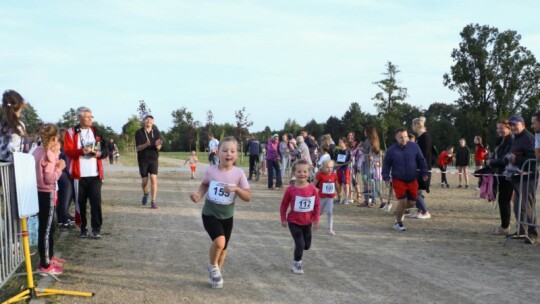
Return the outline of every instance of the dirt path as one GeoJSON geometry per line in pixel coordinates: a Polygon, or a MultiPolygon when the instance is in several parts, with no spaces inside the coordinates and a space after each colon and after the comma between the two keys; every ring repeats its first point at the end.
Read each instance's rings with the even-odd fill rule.
{"type": "Polygon", "coordinates": [[[293,242],[287,229],[280,227],[278,210],[282,192],[266,190],[265,179],[253,184],[253,201],[249,203],[237,202],[234,229],[223,274],[225,283],[222,291],[209,288],[206,271],[208,249],[210,242],[200,219],[202,204],[191,204],[188,194],[198,188],[199,180],[190,180],[187,170],[159,173],[159,209],[140,208],[139,178],[136,170],[118,171],[107,165],[107,178],[103,188],[103,240],[83,240],[75,238],[77,231],[66,232],[65,240],[57,247],[68,261],[60,282],[53,284],[54,288],[97,292],[94,298],[55,297],[56,303],[335,303],[538,303],[540,284],[540,246],[526,245],[514,239],[504,248],[503,238],[489,235],[491,228],[498,224],[498,212],[474,197],[475,190],[435,189],[426,197],[434,219],[405,221],[409,231],[401,234],[392,230],[393,217],[378,210],[339,205],[335,209],[335,237],[326,236],[326,216],[321,217],[321,230],[314,234],[312,249],[304,254],[305,276],[293,275],[290,270],[293,252],[293,242]]]}

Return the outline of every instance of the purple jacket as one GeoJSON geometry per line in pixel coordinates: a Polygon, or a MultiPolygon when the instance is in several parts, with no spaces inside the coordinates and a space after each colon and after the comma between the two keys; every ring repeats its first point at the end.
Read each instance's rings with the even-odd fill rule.
{"type": "Polygon", "coordinates": [[[266,160],[270,160],[275,161],[279,159],[278,148],[279,150],[279,141],[274,142],[272,139],[269,139],[267,145],[267,147],[266,160]]]}

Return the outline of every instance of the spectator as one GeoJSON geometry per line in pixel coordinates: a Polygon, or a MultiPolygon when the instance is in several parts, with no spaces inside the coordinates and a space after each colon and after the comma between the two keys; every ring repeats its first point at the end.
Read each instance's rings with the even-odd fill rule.
{"type": "Polygon", "coordinates": [[[459,145],[456,149],[456,166],[458,170],[458,179],[459,183],[458,188],[463,188],[462,181],[462,177],[465,182],[465,188],[468,189],[468,177],[467,170],[469,165],[470,159],[470,149],[466,146],[466,142],[464,138],[459,139],[459,145]]]}
{"type": "Polygon", "coordinates": [[[101,205],[102,201],[101,193],[103,174],[103,170],[102,159],[107,157],[105,145],[102,144],[102,138],[96,131],[92,125],[93,116],[91,110],[86,107],[79,107],[77,110],[77,116],[79,124],[68,129],[64,138],[64,148],[66,156],[69,158],[69,170],[70,176],[74,181],[74,185],[76,201],[76,209],[75,218],[76,224],[80,229],[79,238],[92,238],[97,239],[101,238],[101,227],[103,222],[101,205]],[[92,234],[88,234],[87,223],[86,208],[87,200],[90,200],[92,234]]]}
{"type": "MultiPolygon", "coordinates": [[[[513,139],[511,135],[510,128],[508,120],[499,120],[497,123],[497,132],[498,136],[492,158],[486,161],[486,163],[492,170],[496,174],[502,174],[505,166],[505,157],[509,152],[512,145],[513,139]]],[[[505,178],[497,178],[498,201],[499,211],[500,211],[501,225],[494,228],[492,233],[496,235],[506,235],[509,233],[509,229],[511,214],[511,202],[513,191],[513,184],[505,178]]]]}
{"type": "MultiPolygon", "coordinates": [[[[515,194],[514,199],[514,212],[517,220],[518,217],[528,224],[519,225],[518,236],[525,235],[525,243],[532,244],[536,243],[538,237],[538,233],[536,227],[536,206],[535,194],[537,186],[537,180],[538,170],[535,165],[532,172],[524,172],[529,174],[529,182],[521,182],[521,174],[515,174],[511,175],[511,181],[514,187],[515,194]],[[516,208],[521,201],[521,209],[516,208]],[[534,174],[531,178],[530,174],[534,174]]],[[[534,135],[526,129],[524,119],[518,115],[512,115],[509,120],[510,129],[514,137],[509,156],[507,158],[508,164],[515,168],[521,168],[526,161],[535,158],[534,144],[535,140],[534,135]]]]}
{"type": "Polygon", "coordinates": [[[267,146],[266,158],[268,174],[268,189],[273,190],[277,189],[281,189],[282,185],[282,181],[281,172],[279,165],[279,156],[278,149],[279,141],[278,143],[279,138],[278,134],[274,134],[268,141],[267,146]],[[276,177],[276,183],[274,188],[274,173],[276,177]]]}
{"type": "Polygon", "coordinates": [[[259,168],[258,168],[260,149],[260,144],[258,140],[256,139],[254,135],[251,135],[249,140],[248,141],[246,149],[246,155],[249,155],[249,175],[248,180],[252,180],[252,176],[255,175],[257,182],[259,179],[259,168]]]}

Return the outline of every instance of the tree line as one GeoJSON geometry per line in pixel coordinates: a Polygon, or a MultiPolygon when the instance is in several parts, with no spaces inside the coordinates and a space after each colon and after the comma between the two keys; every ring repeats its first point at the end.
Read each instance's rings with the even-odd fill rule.
{"type": "MultiPolygon", "coordinates": [[[[483,138],[485,143],[494,144],[497,135],[495,131],[496,121],[514,114],[521,114],[528,123],[534,113],[540,110],[540,65],[530,50],[520,44],[521,37],[517,32],[510,30],[499,32],[497,28],[487,25],[469,24],[460,32],[461,40],[457,48],[453,48],[450,55],[453,61],[450,71],[442,76],[444,86],[458,93],[460,98],[449,104],[435,100],[426,110],[408,102],[407,90],[400,82],[398,76],[400,72],[397,65],[388,60],[381,79],[372,83],[377,87],[378,91],[369,102],[374,104],[377,110],[375,114],[364,112],[359,102],[352,102],[347,110],[340,116],[329,116],[325,122],[318,122],[313,119],[302,125],[294,118],[288,118],[281,129],[274,130],[267,126],[263,130],[248,132],[253,124],[245,107],[235,111],[234,123],[216,124],[211,109],[206,114],[206,121],[203,123],[194,119],[193,114],[185,106],[172,111],[173,126],[168,130],[160,130],[164,138],[164,151],[204,151],[208,144],[208,134],[213,133],[217,139],[233,134],[243,143],[251,133],[260,140],[265,141],[273,134],[292,134],[296,137],[301,129],[305,129],[317,138],[325,134],[330,134],[335,141],[350,131],[354,131],[360,140],[363,135],[363,129],[367,126],[375,126],[379,132],[383,148],[393,142],[394,132],[397,128],[404,127],[410,130],[413,117],[426,116],[426,126],[432,137],[434,144],[441,150],[450,145],[457,145],[459,138],[465,138],[468,144],[472,146],[472,139],[477,135],[483,138]]],[[[141,127],[142,118],[151,111],[144,100],[140,100],[137,110],[137,115],[130,116],[122,128],[121,134],[117,134],[109,127],[96,122],[94,124],[103,134],[104,138],[114,138],[121,148],[125,145],[134,145],[134,132],[141,127]]],[[[33,133],[41,121],[33,107],[29,105],[22,115],[29,133],[33,133]]],[[[77,123],[75,109],[69,108],[58,121],[58,126],[66,128],[77,123]]]]}

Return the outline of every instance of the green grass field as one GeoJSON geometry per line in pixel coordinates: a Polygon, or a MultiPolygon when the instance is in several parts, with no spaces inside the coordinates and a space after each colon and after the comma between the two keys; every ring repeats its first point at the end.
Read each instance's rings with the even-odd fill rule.
{"type": "MultiPolygon", "coordinates": [[[[120,155],[120,160],[124,166],[137,166],[137,161],[135,153],[124,153],[120,155]]],[[[177,159],[182,160],[186,160],[189,156],[191,152],[160,152],[160,155],[167,158],[177,159]]],[[[249,156],[240,155],[237,162],[237,166],[242,167],[249,167],[249,156]]],[[[199,162],[204,163],[208,163],[208,153],[198,153],[199,162]]]]}

